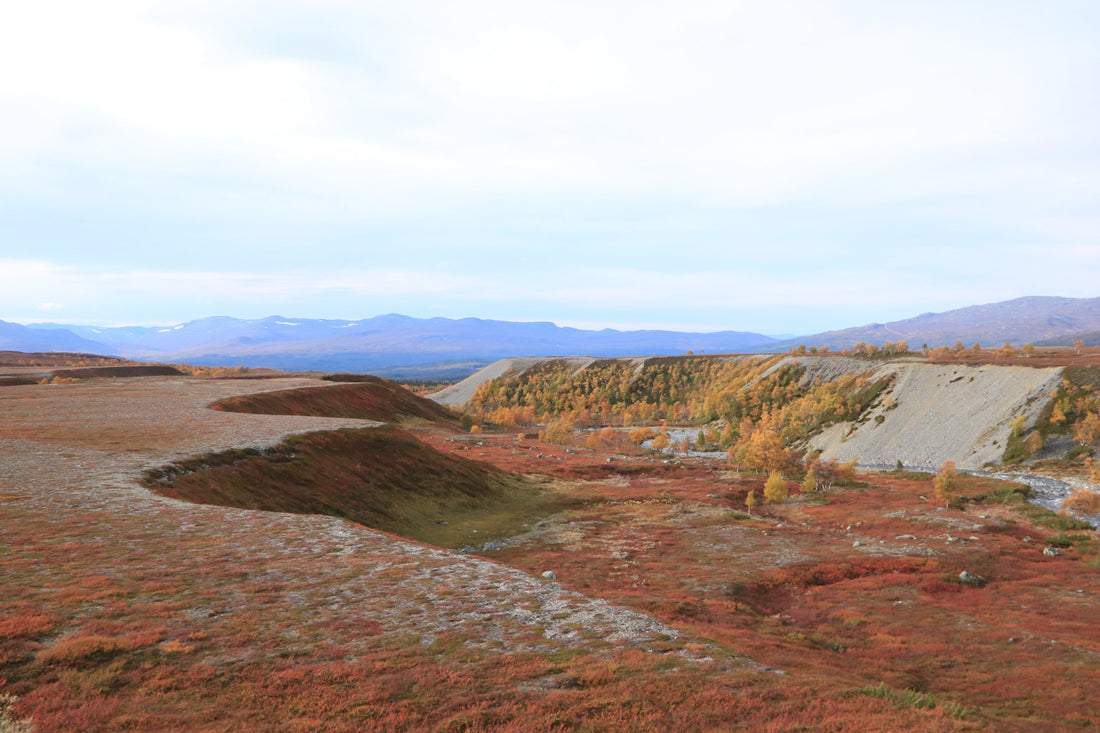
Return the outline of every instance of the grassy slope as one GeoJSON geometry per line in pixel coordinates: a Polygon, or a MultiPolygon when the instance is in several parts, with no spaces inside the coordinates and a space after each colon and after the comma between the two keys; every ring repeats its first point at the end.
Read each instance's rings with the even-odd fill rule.
{"type": "MultiPolygon", "coordinates": [[[[294,437],[270,451],[235,451],[196,458],[147,475],[147,484],[161,494],[194,502],[253,509],[341,516],[363,525],[447,547],[464,545],[475,529],[503,535],[533,515],[559,509],[567,504],[558,493],[545,490],[540,484],[464,457],[445,454],[427,445],[405,430],[389,427],[327,432],[294,437]]],[[[355,382],[335,386],[265,392],[218,401],[213,409],[247,413],[359,418],[457,431],[455,413],[388,380],[363,375],[355,382]]]]}
{"type": "Polygon", "coordinates": [[[374,528],[445,546],[463,545],[471,528],[492,525],[496,530],[519,525],[531,515],[564,507],[561,497],[531,481],[479,462],[446,454],[420,442],[410,432],[394,427],[314,433],[295,437],[268,451],[233,451],[195,458],[147,474],[146,484],[162,495],[199,503],[262,510],[339,516],[374,528]]]}

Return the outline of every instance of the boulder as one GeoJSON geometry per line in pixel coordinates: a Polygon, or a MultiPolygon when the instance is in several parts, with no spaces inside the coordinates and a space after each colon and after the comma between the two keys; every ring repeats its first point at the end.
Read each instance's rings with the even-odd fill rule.
{"type": "Polygon", "coordinates": [[[964,570],[959,575],[959,579],[963,584],[975,586],[983,586],[988,583],[988,580],[982,577],[964,570]]]}

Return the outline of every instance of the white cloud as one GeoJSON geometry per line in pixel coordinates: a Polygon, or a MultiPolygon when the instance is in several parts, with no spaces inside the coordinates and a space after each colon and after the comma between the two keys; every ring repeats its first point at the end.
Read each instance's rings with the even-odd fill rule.
{"type": "Polygon", "coordinates": [[[857,3],[691,3],[684,9],[660,4],[561,3],[550,12],[512,3],[413,3],[407,8],[328,3],[312,8],[316,22],[378,60],[373,66],[264,54],[241,44],[241,28],[259,22],[262,7],[246,2],[236,15],[213,3],[183,16],[155,3],[125,2],[104,5],[24,3],[0,35],[0,62],[23,73],[3,75],[0,94],[10,108],[5,157],[101,166],[126,165],[172,177],[198,167],[346,203],[376,196],[390,205],[424,203],[423,192],[492,195],[514,190],[623,192],[658,191],[736,206],[808,196],[882,197],[884,180],[896,197],[928,189],[926,180],[904,180],[908,172],[976,191],[998,182],[1000,173],[972,160],[973,151],[1045,144],[1066,128],[1061,118],[1081,104],[1062,72],[1078,76],[1078,84],[1095,81],[1092,72],[1061,59],[1082,52],[1072,43],[1051,55],[1053,39],[1030,30],[1028,14],[983,4],[984,14],[931,3],[917,11],[857,3]]]}
{"type": "Polygon", "coordinates": [[[557,314],[578,302],[594,313],[639,306],[667,295],[669,321],[698,322],[687,310],[826,303],[829,307],[913,303],[916,310],[1064,288],[1063,294],[1089,295],[1099,233],[1094,192],[1100,185],[1094,152],[1100,139],[1095,12],[1077,3],[930,2],[913,5],[864,1],[563,2],[540,5],[501,0],[380,2],[164,2],[126,0],[97,4],[58,1],[14,5],[0,29],[0,105],[0,215],[29,222],[5,239],[24,251],[69,252],[54,264],[20,262],[0,272],[4,312],[23,312],[64,292],[62,315],[106,301],[216,298],[227,307],[280,298],[348,310],[423,297],[450,311],[537,301],[557,314]],[[1081,264],[1055,278],[1037,246],[1081,264]],[[566,260],[531,275],[521,257],[542,264],[537,247],[566,260]],[[304,232],[293,245],[271,243],[292,225],[304,232]],[[320,276],[288,271],[287,256],[298,257],[320,276]],[[98,246],[104,267],[77,269],[98,246]],[[419,269],[445,257],[459,264],[446,270],[419,269]],[[876,219],[865,232],[850,222],[876,219]],[[150,246],[170,238],[176,249],[150,246]]]}

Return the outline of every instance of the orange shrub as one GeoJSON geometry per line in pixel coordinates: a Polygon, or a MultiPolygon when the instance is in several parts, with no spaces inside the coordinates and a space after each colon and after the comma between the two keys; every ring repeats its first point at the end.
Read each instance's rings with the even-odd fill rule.
{"type": "Polygon", "coordinates": [[[185,654],[193,652],[195,649],[195,645],[187,645],[175,640],[164,643],[161,647],[162,651],[169,654],[185,654]]]}
{"type": "Polygon", "coordinates": [[[135,649],[157,643],[160,638],[161,630],[136,634],[121,637],[114,637],[96,634],[70,635],[58,639],[54,645],[41,650],[35,655],[35,661],[43,665],[77,666],[104,661],[121,652],[135,649]]]}
{"type": "Polygon", "coordinates": [[[1061,512],[1089,515],[1100,514],[1100,492],[1096,492],[1085,488],[1080,488],[1073,491],[1064,501],[1061,508],[1061,512]]]}
{"type": "Polygon", "coordinates": [[[122,650],[119,639],[98,635],[88,635],[86,636],[67,636],[60,639],[53,646],[40,650],[36,656],[36,661],[45,665],[74,665],[90,661],[99,661],[107,658],[122,650]]]}
{"type": "Polygon", "coordinates": [[[47,632],[55,625],[56,621],[48,615],[35,613],[22,613],[0,618],[0,640],[22,638],[31,638],[39,636],[47,632]]]}

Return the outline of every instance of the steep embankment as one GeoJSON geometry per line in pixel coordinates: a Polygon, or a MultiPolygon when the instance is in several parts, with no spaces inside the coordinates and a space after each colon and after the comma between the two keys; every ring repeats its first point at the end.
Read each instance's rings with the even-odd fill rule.
{"type": "MultiPolygon", "coordinates": [[[[632,396],[616,393],[614,379],[621,379],[621,370],[606,369],[607,361],[575,360],[573,376],[559,376],[528,392],[557,395],[583,381],[585,390],[572,390],[570,405],[592,408],[603,398],[651,400],[662,419],[677,415],[693,424],[719,417],[735,426],[746,415],[758,422],[766,411],[788,441],[797,442],[809,432],[809,447],[820,449],[825,459],[893,464],[897,461],[935,467],[949,459],[965,469],[999,462],[1007,447],[1014,418],[1024,417],[1023,436],[1031,430],[1064,376],[1062,367],[924,362],[917,357],[877,358],[808,355],[779,358],[756,376],[749,370],[736,379],[725,379],[720,371],[697,364],[689,370],[688,360],[735,364],[761,357],[682,357],[680,371],[667,369],[669,359],[640,361],[639,369],[662,370],[654,384],[632,396]]],[[[482,382],[504,378],[534,379],[534,366],[550,364],[549,360],[528,359],[500,361],[432,398],[455,406],[471,400],[482,382]]],[[[534,405],[543,420],[546,405],[534,405]]],[[[528,402],[532,398],[513,396],[509,399],[528,402]]]]}
{"type": "Polygon", "coordinates": [[[180,462],[146,473],[146,485],[165,496],[203,504],[262,510],[343,517],[369,527],[454,547],[464,541],[476,513],[491,515],[504,511],[521,514],[538,500],[541,492],[527,481],[483,463],[447,455],[417,440],[412,434],[398,428],[382,427],[314,433],[294,437],[269,450],[239,450],[204,456],[180,462]]]}
{"type": "Polygon", "coordinates": [[[883,365],[872,375],[873,380],[892,374],[892,382],[879,401],[856,423],[837,423],[811,439],[811,445],[824,451],[825,457],[845,461],[855,459],[865,463],[893,463],[899,459],[908,464],[935,466],[950,459],[963,468],[978,468],[988,463],[999,462],[1007,444],[1013,419],[1023,414],[1027,426],[1033,425],[1061,378],[1062,369],[984,365],[977,366],[892,362],[883,365]]]}
{"type": "MultiPolygon", "coordinates": [[[[343,517],[369,527],[444,546],[462,545],[478,527],[519,526],[530,513],[558,507],[562,500],[531,482],[490,465],[441,452],[419,440],[410,432],[392,426],[314,433],[292,437],[267,450],[232,450],[182,461],[146,473],[146,484],[159,494],[197,503],[262,510],[343,517]]],[[[234,396],[214,403],[213,409],[230,412],[371,419],[401,425],[432,426],[458,432],[455,413],[388,380],[365,376],[362,381],[332,386],[293,389],[234,396]]]]}

